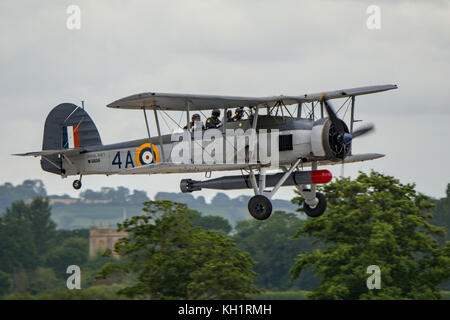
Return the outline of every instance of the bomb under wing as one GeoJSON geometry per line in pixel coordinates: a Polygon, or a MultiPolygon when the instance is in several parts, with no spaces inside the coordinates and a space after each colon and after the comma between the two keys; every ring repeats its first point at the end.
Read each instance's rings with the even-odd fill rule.
{"type": "MultiPolygon", "coordinates": [[[[188,193],[204,189],[218,189],[222,190],[243,189],[252,188],[251,179],[249,175],[236,175],[234,176],[221,177],[202,181],[198,181],[190,179],[183,179],[180,183],[180,188],[183,193],[188,193]]],[[[303,185],[312,184],[322,184],[330,182],[332,178],[332,173],[328,170],[317,170],[313,171],[297,171],[292,173],[281,186],[303,185]]],[[[277,174],[266,175],[266,187],[274,187],[283,175],[285,173],[275,173],[277,174]]],[[[255,175],[256,181],[259,181],[259,175],[255,175]]]]}

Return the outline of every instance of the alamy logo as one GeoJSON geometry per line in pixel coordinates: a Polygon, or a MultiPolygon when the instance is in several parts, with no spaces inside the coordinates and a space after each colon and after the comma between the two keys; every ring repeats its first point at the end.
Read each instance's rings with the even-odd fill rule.
{"type": "Polygon", "coordinates": [[[66,271],[67,274],[71,274],[68,278],[66,284],[67,288],[70,290],[77,289],[81,289],[81,271],[79,266],[75,265],[69,265],[66,271]]]}
{"type": "Polygon", "coordinates": [[[259,162],[264,163],[270,163],[271,167],[278,167],[279,161],[279,131],[275,129],[268,132],[262,128],[258,132],[254,129],[249,129],[245,131],[241,128],[237,129],[227,129],[224,136],[222,131],[218,129],[212,129],[204,130],[194,128],[193,132],[186,130],[182,132],[176,132],[171,135],[171,141],[175,142],[171,152],[171,161],[175,163],[212,164],[239,164],[246,163],[251,164],[259,162]]]}
{"type": "Polygon", "coordinates": [[[367,278],[367,288],[370,290],[377,289],[381,289],[381,271],[378,265],[370,265],[367,269],[366,273],[371,274],[373,274],[367,278]]]}
{"type": "Polygon", "coordinates": [[[366,12],[369,16],[366,21],[366,25],[369,30],[377,30],[381,29],[381,10],[379,6],[375,5],[371,5],[367,7],[366,12]]]}
{"type": "Polygon", "coordinates": [[[77,5],[71,5],[67,7],[66,12],[69,15],[66,21],[66,25],[67,29],[72,30],[77,30],[81,29],[81,10],[79,6],[77,5]]]}

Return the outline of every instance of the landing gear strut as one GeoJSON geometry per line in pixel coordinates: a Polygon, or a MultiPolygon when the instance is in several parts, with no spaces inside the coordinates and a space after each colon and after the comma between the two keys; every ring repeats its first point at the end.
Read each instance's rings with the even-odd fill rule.
{"type": "Polygon", "coordinates": [[[80,174],[80,179],[76,180],[75,179],[73,183],[73,187],[75,190],[79,190],[82,186],[81,180],[82,176],[80,174]]]}
{"type": "Polygon", "coordinates": [[[266,191],[266,168],[260,168],[259,180],[257,183],[253,170],[250,171],[250,181],[256,195],[249,200],[248,209],[250,213],[255,219],[262,220],[269,218],[272,212],[272,205],[270,200],[291,174],[298,165],[302,159],[298,159],[291,167],[289,170],[287,170],[278,182],[272,189],[271,191],[266,191]]]}
{"type": "MultiPolygon", "coordinates": [[[[249,176],[251,184],[254,190],[255,194],[249,201],[248,205],[248,209],[250,213],[255,219],[262,220],[269,218],[272,212],[272,205],[270,200],[284,183],[300,163],[301,159],[299,159],[288,169],[284,167],[283,168],[284,173],[274,187],[270,191],[266,191],[266,168],[261,167],[258,182],[252,169],[249,176]]],[[[321,193],[316,191],[316,183],[311,183],[311,189],[305,189],[306,185],[295,185],[304,199],[303,211],[310,217],[319,217],[325,212],[327,205],[326,197],[321,193]]],[[[312,170],[313,172],[317,170],[317,161],[312,161],[312,170]]]]}
{"type": "MultiPolygon", "coordinates": [[[[324,194],[320,193],[321,192],[316,192],[316,184],[311,184],[311,189],[304,189],[305,185],[300,185],[296,186],[299,192],[304,198],[303,206],[303,210],[307,216],[314,218],[321,216],[325,212],[327,205],[327,200],[324,194]]],[[[317,162],[313,161],[312,164],[312,171],[317,170],[317,162]]]]}

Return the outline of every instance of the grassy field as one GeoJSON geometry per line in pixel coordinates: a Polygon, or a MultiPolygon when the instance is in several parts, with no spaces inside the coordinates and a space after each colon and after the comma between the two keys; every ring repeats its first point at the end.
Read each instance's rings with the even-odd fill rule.
{"type": "MultiPolygon", "coordinates": [[[[256,300],[307,300],[306,293],[307,295],[308,291],[284,291],[280,292],[274,291],[265,291],[265,292],[253,296],[252,298],[256,300]]],[[[442,299],[443,300],[450,300],[450,291],[441,291],[442,299]]]]}
{"type": "MultiPolygon", "coordinates": [[[[95,286],[82,290],[67,290],[63,289],[46,292],[43,292],[37,295],[29,295],[11,294],[0,297],[0,300],[77,300],[108,300],[127,299],[123,296],[116,295],[116,291],[124,287],[116,284],[115,285],[103,286],[95,286]]],[[[255,300],[307,300],[306,295],[309,291],[284,291],[280,292],[274,291],[266,291],[251,297],[255,300]]],[[[442,300],[450,300],[450,291],[442,291],[442,300]]]]}
{"type": "Polygon", "coordinates": [[[262,293],[254,295],[252,299],[259,300],[307,300],[306,293],[307,295],[308,291],[280,291],[282,292],[274,291],[266,291],[262,293]]]}

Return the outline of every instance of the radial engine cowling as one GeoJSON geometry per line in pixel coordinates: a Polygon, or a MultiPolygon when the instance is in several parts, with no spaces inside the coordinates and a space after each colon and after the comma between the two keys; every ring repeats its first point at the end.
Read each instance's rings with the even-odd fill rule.
{"type": "MultiPolygon", "coordinates": [[[[344,144],[343,137],[339,134],[334,126],[331,121],[327,118],[323,118],[314,122],[311,134],[311,144],[312,152],[314,156],[335,161],[342,160],[349,152],[351,147],[351,143],[344,144]]],[[[338,120],[344,124],[345,132],[349,132],[347,125],[342,120],[338,120]]]]}

